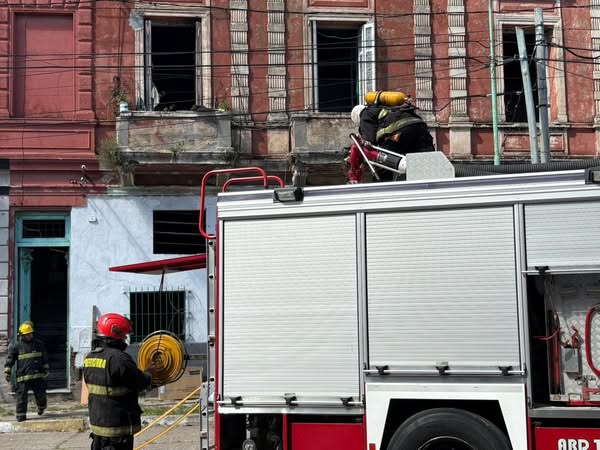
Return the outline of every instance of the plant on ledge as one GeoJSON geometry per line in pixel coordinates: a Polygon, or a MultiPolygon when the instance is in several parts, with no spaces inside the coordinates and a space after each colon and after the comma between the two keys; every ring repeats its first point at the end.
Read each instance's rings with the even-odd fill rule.
{"type": "Polygon", "coordinates": [[[120,181],[123,186],[133,186],[133,175],[137,162],[129,159],[125,158],[115,138],[108,138],[98,148],[98,159],[101,165],[101,168],[118,173],[120,181]]]}
{"type": "Polygon", "coordinates": [[[129,99],[126,87],[119,76],[113,76],[113,83],[110,91],[110,95],[108,101],[108,111],[109,119],[118,116],[119,112],[119,106],[122,101],[128,103],[129,99]]]}

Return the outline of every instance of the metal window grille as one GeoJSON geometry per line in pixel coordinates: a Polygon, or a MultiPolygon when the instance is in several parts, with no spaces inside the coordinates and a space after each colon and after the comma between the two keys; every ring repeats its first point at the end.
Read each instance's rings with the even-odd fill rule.
{"type": "Polygon", "coordinates": [[[22,225],[22,238],[65,238],[65,221],[58,219],[56,220],[23,220],[22,225]]]}
{"type": "Polygon", "coordinates": [[[172,290],[142,290],[130,289],[129,293],[130,303],[130,316],[133,328],[133,332],[131,335],[131,343],[138,343],[142,342],[144,338],[155,331],[164,330],[168,331],[174,334],[182,340],[185,340],[186,294],[184,287],[172,290]]]}

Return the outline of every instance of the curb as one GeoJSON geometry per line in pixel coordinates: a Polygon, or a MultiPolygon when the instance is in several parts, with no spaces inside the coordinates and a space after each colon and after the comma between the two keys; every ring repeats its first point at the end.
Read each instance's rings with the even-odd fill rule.
{"type": "MultiPolygon", "coordinates": [[[[29,420],[24,422],[6,421],[0,421],[0,433],[19,432],[80,432],[89,431],[89,419],[86,417],[84,418],[49,420],[29,420]]],[[[185,426],[200,425],[200,420],[199,413],[188,417],[182,421],[179,425],[185,426]]],[[[161,426],[170,426],[182,416],[170,415],[159,421],[156,425],[161,426]]],[[[145,427],[161,416],[141,416],[142,427],[145,427]]]]}

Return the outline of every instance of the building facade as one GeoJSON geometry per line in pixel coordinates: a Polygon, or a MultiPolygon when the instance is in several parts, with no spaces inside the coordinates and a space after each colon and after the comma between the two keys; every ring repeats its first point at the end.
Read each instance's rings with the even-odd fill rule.
{"type": "MultiPolygon", "coordinates": [[[[260,166],[292,183],[314,185],[346,182],[343,159],[353,130],[349,113],[368,90],[398,90],[410,95],[429,125],[438,149],[454,160],[490,163],[494,158],[491,86],[496,85],[501,161],[529,161],[529,139],[516,35],[518,26],[524,31],[535,92],[536,82],[534,8],[543,8],[547,55],[543,62],[548,81],[551,152],[553,158],[595,158],[600,147],[600,69],[596,60],[600,50],[600,6],[594,0],[520,2],[493,0],[493,33],[490,37],[489,2],[481,0],[229,0],[129,1],[16,0],[0,6],[0,157],[10,161],[6,289],[6,307],[0,291],[0,335],[12,338],[19,321],[32,319],[55,352],[56,387],[68,387],[72,369],[77,367],[90,342],[93,307],[132,315],[144,288],[157,302],[164,302],[157,279],[109,275],[108,267],[198,251],[197,245],[156,247],[165,215],[179,217],[167,232],[181,237],[198,209],[196,194],[203,174],[212,169],[234,166],[260,166]],[[491,80],[490,45],[495,49],[496,77],[491,80]]],[[[188,322],[177,330],[190,340],[204,339],[202,308],[187,306],[188,322]]],[[[194,292],[194,302],[204,303],[203,284],[184,277],[179,291],[194,292]]],[[[185,300],[167,300],[185,306],[190,297],[185,300]]]]}

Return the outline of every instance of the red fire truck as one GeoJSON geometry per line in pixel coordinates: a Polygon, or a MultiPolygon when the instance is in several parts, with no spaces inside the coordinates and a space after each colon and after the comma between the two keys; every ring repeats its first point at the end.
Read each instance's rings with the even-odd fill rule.
{"type": "MultiPolygon", "coordinates": [[[[208,240],[209,383],[214,391],[214,403],[203,414],[202,449],[243,450],[600,450],[600,296],[600,170],[573,171],[318,187],[281,187],[218,194],[216,234],[200,229],[208,240]],[[214,432],[207,424],[214,412],[214,432]]],[[[260,180],[264,186],[282,181],[257,169],[232,169],[233,175],[253,175],[227,183],[260,180]]],[[[200,212],[204,210],[206,183],[221,170],[204,177],[200,212]]]]}

